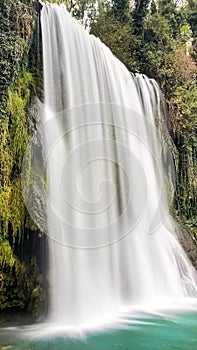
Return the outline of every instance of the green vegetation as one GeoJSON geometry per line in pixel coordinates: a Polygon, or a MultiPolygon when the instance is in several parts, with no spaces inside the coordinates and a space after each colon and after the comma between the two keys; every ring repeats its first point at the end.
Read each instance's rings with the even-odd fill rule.
{"type": "Polygon", "coordinates": [[[28,236],[30,231],[34,239],[36,239],[36,232],[31,232],[32,224],[24,204],[21,188],[21,181],[20,176],[23,156],[29,140],[30,136],[27,120],[27,108],[34,93],[35,89],[35,80],[32,74],[28,70],[28,53],[31,42],[33,23],[33,13],[31,4],[27,1],[17,1],[8,0],[0,2],[0,27],[1,31],[0,38],[1,51],[0,72],[0,160],[0,271],[0,309],[16,308],[27,310],[35,319],[43,312],[44,304],[44,278],[38,267],[37,257],[34,251],[30,251],[29,246],[34,242],[31,237],[28,245],[28,236]]]}
{"type": "Polygon", "coordinates": [[[24,60],[24,54],[28,49],[30,42],[32,30],[33,17],[33,13],[32,8],[28,0],[24,1],[16,0],[17,1],[9,0],[0,0],[0,44],[1,48],[0,71],[0,84],[1,88],[0,93],[0,118],[2,119],[5,114],[5,105],[7,97],[7,90],[11,82],[17,74],[20,69],[21,65],[25,63],[24,60]]]}
{"type": "Polygon", "coordinates": [[[0,274],[1,278],[0,293],[0,309],[12,307],[29,310],[34,317],[38,317],[43,310],[44,302],[44,281],[43,277],[40,273],[36,262],[36,258],[32,256],[29,257],[29,261],[25,263],[16,252],[16,241],[25,237],[25,231],[30,227],[30,220],[24,204],[22,195],[20,174],[23,156],[29,140],[29,134],[26,117],[27,106],[30,100],[30,95],[34,88],[35,83],[32,74],[24,70],[8,89],[8,93],[6,110],[7,116],[6,120],[1,124],[1,140],[0,153],[1,175],[0,200],[1,204],[0,209],[0,223],[1,227],[0,242],[0,274]]]}

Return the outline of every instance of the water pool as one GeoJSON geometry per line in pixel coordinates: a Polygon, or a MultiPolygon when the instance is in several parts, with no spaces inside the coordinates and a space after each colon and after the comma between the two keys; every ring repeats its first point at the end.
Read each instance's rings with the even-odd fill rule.
{"type": "Polygon", "coordinates": [[[188,313],[186,314],[180,314],[172,316],[152,316],[144,315],[144,317],[132,319],[127,325],[122,326],[118,329],[108,329],[104,331],[99,330],[94,333],[80,333],[68,336],[63,330],[60,331],[56,330],[56,334],[47,330],[46,326],[42,325],[38,325],[18,327],[0,328],[0,349],[3,350],[132,350],[197,350],[197,313],[188,313]],[[43,330],[45,326],[45,332],[39,334],[38,330],[43,330]]]}

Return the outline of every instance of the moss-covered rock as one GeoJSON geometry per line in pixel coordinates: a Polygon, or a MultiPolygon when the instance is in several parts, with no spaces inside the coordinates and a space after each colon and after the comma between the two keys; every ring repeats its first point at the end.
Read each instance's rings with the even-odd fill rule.
{"type": "MultiPolygon", "coordinates": [[[[28,109],[35,92],[35,69],[32,69],[34,59],[29,54],[33,39],[33,35],[36,31],[35,19],[31,0],[1,0],[0,5],[0,34],[1,57],[0,66],[0,204],[0,310],[12,309],[25,310],[36,319],[41,315],[46,307],[45,288],[45,266],[40,255],[45,241],[29,216],[24,203],[21,186],[21,170],[24,153],[31,137],[32,127],[29,123],[28,109]]],[[[34,52],[35,57],[38,52],[34,52]]]]}

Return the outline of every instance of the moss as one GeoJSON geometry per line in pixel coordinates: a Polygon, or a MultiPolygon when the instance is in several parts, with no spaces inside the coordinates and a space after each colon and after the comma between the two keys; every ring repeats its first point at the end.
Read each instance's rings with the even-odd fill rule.
{"type": "Polygon", "coordinates": [[[32,75],[30,72],[24,71],[23,73],[17,80],[12,89],[8,89],[7,113],[8,112],[10,119],[10,135],[12,142],[13,157],[16,159],[19,164],[21,164],[23,156],[29,140],[29,134],[27,126],[26,117],[26,109],[30,99],[30,95],[35,85],[35,83],[32,75]]]}
{"type": "Polygon", "coordinates": [[[20,174],[24,153],[29,142],[30,134],[28,123],[27,109],[32,97],[35,93],[36,86],[34,76],[27,67],[29,66],[29,51],[32,38],[32,30],[36,24],[33,18],[32,3],[27,0],[2,0],[0,4],[0,42],[1,48],[0,77],[0,84],[1,88],[0,95],[0,200],[1,204],[0,209],[0,309],[17,308],[27,310],[36,318],[43,312],[44,302],[44,275],[40,273],[40,269],[36,251],[36,247],[38,238],[37,229],[28,214],[24,204],[21,187],[21,179],[20,174]],[[29,240],[30,228],[35,230],[30,232],[33,237],[29,240]],[[30,249],[32,243],[35,247],[30,249]]]}
{"type": "Polygon", "coordinates": [[[30,98],[30,94],[34,86],[34,81],[32,76],[29,72],[25,71],[17,79],[8,90],[8,95],[6,113],[7,111],[7,122],[4,122],[1,126],[1,145],[0,149],[1,169],[1,180],[0,199],[1,203],[0,212],[0,218],[2,222],[4,237],[8,232],[8,224],[11,223],[13,234],[16,234],[24,224],[26,212],[22,196],[20,176],[20,171],[21,169],[23,156],[29,140],[29,134],[26,117],[26,111],[30,98]]]}
{"type": "Polygon", "coordinates": [[[14,0],[2,0],[0,3],[0,38],[1,54],[0,69],[1,73],[0,78],[0,84],[1,88],[0,93],[0,117],[2,120],[5,116],[5,106],[7,98],[7,90],[13,79],[18,73],[20,69],[21,64],[24,60],[25,52],[27,52],[30,43],[32,28],[34,24],[33,17],[33,13],[31,5],[31,2],[27,1],[14,0]]]}
{"type": "MultiPolygon", "coordinates": [[[[1,309],[13,307],[24,308],[30,308],[33,314],[38,316],[40,308],[40,304],[37,300],[38,298],[35,294],[31,297],[33,289],[39,288],[41,295],[43,291],[40,284],[41,277],[37,283],[27,282],[33,278],[29,271],[28,265],[26,265],[18,258],[14,252],[11,243],[14,244],[15,238],[23,233],[25,223],[29,222],[22,195],[20,174],[23,156],[29,140],[29,133],[27,123],[26,111],[30,100],[30,96],[34,89],[34,79],[30,72],[23,70],[19,77],[11,85],[8,90],[8,94],[6,112],[6,120],[1,124],[0,135],[1,140],[0,153],[1,166],[0,211],[1,232],[0,233],[0,273],[3,277],[1,281],[0,306],[1,309]],[[36,306],[36,313],[34,310],[34,303],[36,306]]],[[[36,270],[37,276],[40,273],[36,270]]],[[[39,296],[39,300],[44,299],[39,296]]]]}
{"type": "MultiPolygon", "coordinates": [[[[35,319],[40,316],[43,311],[44,301],[44,289],[43,284],[44,278],[39,272],[36,260],[32,258],[28,269],[24,264],[19,263],[13,256],[12,266],[7,267],[0,271],[0,301],[1,309],[16,308],[23,309],[27,309],[32,315],[35,319]]],[[[10,249],[6,248],[6,254],[11,253],[10,249]]]]}
{"type": "Polygon", "coordinates": [[[28,144],[30,136],[27,121],[27,108],[30,101],[31,94],[34,93],[35,85],[34,79],[31,73],[23,70],[16,80],[12,84],[8,90],[6,113],[6,120],[1,124],[0,135],[1,139],[0,154],[1,165],[0,212],[1,231],[0,234],[0,276],[4,276],[0,282],[0,308],[5,309],[15,307],[28,310],[36,318],[43,312],[44,298],[44,277],[40,274],[36,258],[31,258],[29,263],[25,263],[19,259],[13,249],[16,245],[14,240],[19,240],[24,234],[25,227],[34,227],[25,207],[22,194],[20,173],[24,154],[28,144]]]}
{"type": "Polygon", "coordinates": [[[10,136],[8,128],[8,123],[2,123],[4,124],[0,125],[0,180],[1,186],[7,185],[9,181],[9,179],[13,165],[13,158],[12,153],[9,146],[10,144],[10,136]]]}
{"type": "Polygon", "coordinates": [[[4,270],[4,268],[6,265],[10,268],[12,268],[16,262],[16,259],[11,248],[9,243],[6,239],[1,236],[0,237],[0,265],[2,270],[4,270]]]}

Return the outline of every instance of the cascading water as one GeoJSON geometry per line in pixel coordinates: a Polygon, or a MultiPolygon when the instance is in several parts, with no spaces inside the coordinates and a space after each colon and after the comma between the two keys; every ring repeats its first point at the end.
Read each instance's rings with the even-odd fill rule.
{"type": "Polygon", "coordinates": [[[197,296],[196,274],[173,233],[175,229],[172,221],[167,214],[168,204],[164,187],[166,180],[163,160],[167,159],[168,151],[162,136],[164,132],[159,88],[156,83],[141,75],[132,76],[126,68],[99,39],[91,35],[81,27],[79,23],[71,17],[63,5],[43,3],[41,14],[44,70],[45,126],[44,136],[46,156],[48,187],[47,210],[48,231],[50,248],[50,320],[72,326],[96,322],[102,324],[109,317],[114,317],[124,307],[130,306],[143,308],[143,305],[162,306],[164,302],[197,296]]]}

